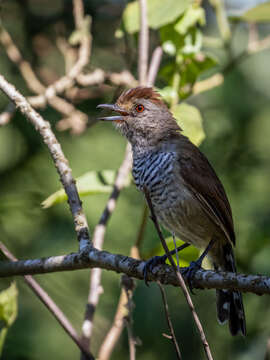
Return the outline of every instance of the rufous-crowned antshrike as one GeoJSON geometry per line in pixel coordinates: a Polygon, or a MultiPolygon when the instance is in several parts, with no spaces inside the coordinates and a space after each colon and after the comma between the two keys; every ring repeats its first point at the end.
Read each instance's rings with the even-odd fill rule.
{"type": "MultiPolygon", "coordinates": [[[[186,243],[204,250],[216,270],[236,272],[236,268],[233,251],[235,243],[235,235],[231,209],[223,186],[207,159],[196,146],[191,143],[187,137],[181,134],[181,129],[163,101],[157,92],[148,87],[136,87],[121,94],[116,103],[112,105],[102,104],[97,107],[115,111],[119,115],[101,118],[115,123],[117,128],[125,136],[132,146],[133,158],[133,175],[137,188],[143,192],[146,188],[150,197],[155,214],[162,225],[186,243]]],[[[232,336],[239,333],[246,334],[245,318],[242,297],[240,291],[222,290],[217,290],[217,310],[218,320],[222,323],[229,321],[229,326],[232,336]]],[[[196,264],[200,266],[203,257],[201,256],[196,264]]]]}

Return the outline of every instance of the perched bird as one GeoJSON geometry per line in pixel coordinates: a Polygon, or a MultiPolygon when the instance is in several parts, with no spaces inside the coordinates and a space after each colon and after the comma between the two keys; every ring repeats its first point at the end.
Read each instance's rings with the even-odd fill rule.
{"type": "MultiPolygon", "coordinates": [[[[114,105],[102,104],[97,107],[107,109],[119,113],[115,116],[105,117],[99,119],[112,121],[131,144],[133,155],[133,167],[132,171],[135,183],[138,189],[142,191],[146,188],[150,197],[155,214],[160,223],[172,233],[185,242],[187,246],[191,244],[205,250],[202,256],[197,260],[197,265],[201,265],[202,259],[206,254],[213,265],[215,270],[236,272],[236,268],[233,251],[235,243],[235,236],[231,208],[223,186],[209,162],[196,146],[191,143],[188,138],[181,134],[181,129],[158,93],[149,87],[136,87],[122,93],[114,105]]],[[[220,324],[228,321],[231,334],[235,335],[239,333],[246,335],[245,317],[241,294],[239,291],[217,290],[217,314],[220,324]]]]}

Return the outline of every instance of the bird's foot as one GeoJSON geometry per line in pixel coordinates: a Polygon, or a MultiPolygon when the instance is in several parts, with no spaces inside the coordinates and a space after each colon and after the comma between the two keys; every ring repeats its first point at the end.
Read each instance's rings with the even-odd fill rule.
{"type": "Polygon", "coordinates": [[[167,257],[167,255],[162,255],[164,256],[155,256],[151,258],[146,261],[143,270],[144,280],[146,285],[149,286],[148,282],[147,277],[149,271],[151,272],[154,268],[156,266],[161,264],[165,264],[167,257]]]}
{"type": "Polygon", "coordinates": [[[194,294],[193,289],[193,282],[192,284],[193,278],[196,272],[202,268],[201,265],[201,261],[192,261],[189,266],[190,267],[182,268],[183,272],[183,274],[186,276],[188,285],[191,293],[194,294]]]}

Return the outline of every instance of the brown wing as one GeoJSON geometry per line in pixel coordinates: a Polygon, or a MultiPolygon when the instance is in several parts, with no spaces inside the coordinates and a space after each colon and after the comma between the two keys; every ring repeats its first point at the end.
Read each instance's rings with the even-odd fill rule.
{"type": "Polygon", "coordinates": [[[180,135],[180,141],[178,142],[180,155],[178,160],[179,162],[181,175],[188,187],[201,204],[204,210],[215,224],[219,226],[228,240],[233,244],[235,244],[235,235],[231,208],[223,186],[206,157],[201,153],[199,149],[195,146],[184,136],[180,135]]]}

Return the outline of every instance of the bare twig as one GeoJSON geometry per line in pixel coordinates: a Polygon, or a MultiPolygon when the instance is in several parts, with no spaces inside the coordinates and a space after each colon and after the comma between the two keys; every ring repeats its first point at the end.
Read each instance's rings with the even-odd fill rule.
{"type": "MultiPolygon", "coordinates": [[[[102,249],[106,230],[106,226],[110,217],[116,206],[116,202],[121,190],[124,186],[126,179],[131,167],[131,150],[129,144],[126,149],[126,153],[123,161],[118,171],[114,185],[114,187],[101,217],[98,224],[95,228],[93,236],[93,243],[94,247],[98,249],[102,249]]],[[[88,297],[88,301],[86,307],[85,317],[82,328],[82,338],[85,346],[89,347],[90,343],[90,339],[92,334],[93,324],[93,319],[96,307],[98,303],[101,292],[102,294],[101,279],[101,269],[96,268],[91,271],[90,282],[90,288],[88,297]]]]}
{"type": "Polygon", "coordinates": [[[166,294],[164,289],[162,285],[158,280],[157,283],[160,289],[162,297],[163,304],[164,306],[167,323],[170,331],[171,336],[171,340],[173,343],[175,348],[176,354],[178,360],[182,360],[182,358],[180,350],[175,334],[171,319],[169,312],[168,303],[167,304],[166,294]]]}
{"type": "Polygon", "coordinates": [[[2,25],[0,25],[0,42],[4,47],[9,58],[18,68],[21,74],[26,82],[29,89],[38,94],[44,92],[45,88],[36,76],[32,69],[30,63],[24,60],[18,48],[17,48],[8,32],[6,31],[2,25]]]}
{"type": "MultiPolygon", "coordinates": [[[[126,292],[122,289],[119,300],[117,308],[112,325],[105,338],[104,339],[102,344],[100,348],[98,358],[101,360],[107,360],[109,359],[114,348],[117,343],[124,328],[124,318],[126,314],[126,308],[125,304],[127,303],[127,296],[126,292]]],[[[140,248],[144,235],[148,218],[148,207],[144,204],[142,219],[140,224],[138,233],[135,244],[131,249],[130,256],[136,259],[140,259],[140,248]]]]}
{"type": "Polygon", "coordinates": [[[136,348],[137,342],[134,336],[132,328],[132,314],[134,305],[132,299],[132,297],[135,285],[133,279],[125,275],[122,275],[121,283],[123,290],[126,294],[127,301],[125,305],[126,310],[126,314],[123,319],[127,329],[129,346],[130,358],[130,360],[135,360],[136,358],[136,348]]]}
{"type": "MultiPolygon", "coordinates": [[[[32,290],[51,313],[59,323],[65,331],[71,338],[85,355],[86,359],[93,360],[94,358],[90,353],[83,345],[76,331],[68,319],[61,310],[47,293],[38,283],[31,275],[24,275],[24,279],[26,283],[32,290]]],[[[12,254],[2,242],[0,242],[0,249],[8,259],[13,261],[17,261],[16,257],[12,254]]]]}
{"type": "MultiPolygon", "coordinates": [[[[10,59],[14,64],[18,66],[19,70],[27,85],[29,89],[40,96],[34,96],[28,97],[28,100],[33,107],[37,108],[44,107],[48,103],[57,111],[67,117],[68,121],[65,119],[61,120],[68,122],[69,126],[64,127],[72,129],[72,133],[77,134],[81,133],[85,128],[86,124],[88,120],[88,116],[84,113],[78,110],[72,105],[65,100],[57,96],[46,98],[42,94],[46,92],[46,87],[41,83],[32,69],[31,65],[26,61],[23,58],[19,50],[6,30],[1,26],[0,29],[0,41],[5,48],[6,52],[10,59]]],[[[7,120],[7,116],[4,116],[5,120],[7,120]]]]}
{"type": "Polygon", "coordinates": [[[229,44],[228,43],[231,37],[231,32],[229,24],[225,10],[224,5],[224,1],[222,0],[210,0],[211,5],[214,7],[216,14],[217,22],[221,36],[225,44],[229,44]]]}
{"type": "MultiPolygon", "coordinates": [[[[40,274],[64,271],[71,271],[81,269],[87,269],[97,267],[119,273],[124,273],[131,277],[144,280],[143,270],[145,262],[126,256],[118,254],[113,254],[106,251],[102,251],[92,248],[88,251],[87,247],[83,252],[69,254],[58,256],[53,256],[45,258],[35,259],[21,260],[14,262],[0,261],[0,277],[4,277],[40,274]]],[[[194,288],[203,289],[223,289],[238,290],[242,292],[250,292],[259,295],[270,294],[270,277],[259,275],[238,274],[227,272],[218,272],[200,269],[194,275],[192,282],[194,288]]],[[[163,284],[170,284],[175,286],[179,286],[179,281],[171,266],[165,265],[157,265],[152,272],[148,271],[148,281],[155,281],[159,280],[163,284]]]]}
{"type": "Polygon", "coordinates": [[[147,4],[146,0],[139,0],[140,10],[140,22],[139,43],[139,56],[138,65],[139,79],[140,85],[146,85],[147,79],[148,58],[149,38],[149,33],[147,21],[147,4]]]}
{"type": "Polygon", "coordinates": [[[68,162],[64,155],[60,145],[51,129],[50,124],[43,119],[30,105],[24,97],[16,90],[14,86],[7,82],[1,74],[0,76],[0,88],[35,127],[42,137],[45,144],[47,145],[56,167],[60,177],[60,179],[67,194],[69,204],[73,217],[75,225],[75,228],[80,245],[81,250],[90,245],[89,233],[87,221],[82,209],[81,203],[75,183],[75,181],[72,176],[71,170],[68,165],[68,162]]]}
{"type": "Polygon", "coordinates": [[[147,80],[147,84],[148,86],[152,86],[154,83],[159,69],[162,56],[162,48],[163,47],[159,46],[153,52],[150,64],[149,69],[147,80]]]}
{"type": "Polygon", "coordinates": [[[84,9],[83,0],[73,0],[73,15],[75,23],[76,28],[79,29],[81,28],[84,17],[84,9]]]}
{"type": "Polygon", "coordinates": [[[195,310],[193,303],[186,286],[185,282],[181,273],[177,268],[174,261],[172,256],[169,250],[158,223],[154,210],[150,196],[148,190],[144,187],[144,193],[151,213],[151,217],[155,226],[163,247],[174,270],[181,288],[185,297],[192,314],[194,321],[199,332],[204,349],[206,356],[208,360],[213,360],[212,354],[202,326],[199,318],[195,310]]]}

